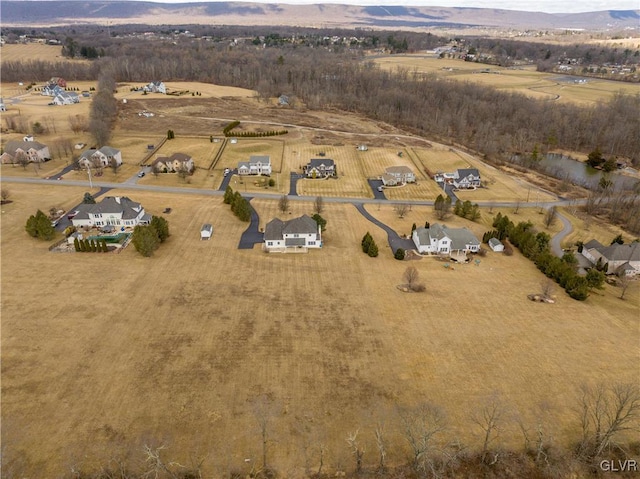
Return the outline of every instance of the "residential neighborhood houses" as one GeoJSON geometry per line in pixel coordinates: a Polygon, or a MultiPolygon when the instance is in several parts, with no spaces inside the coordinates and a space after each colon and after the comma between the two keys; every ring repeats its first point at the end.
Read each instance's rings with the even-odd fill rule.
{"type": "Polygon", "coordinates": [[[161,81],[153,81],[143,87],[143,91],[145,92],[152,93],[157,93],[166,94],[166,88],[165,84],[161,81]]]}
{"type": "Polygon", "coordinates": [[[480,241],[475,237],[471,231],[466,228],[448,228],[446,225],[434,224],[428,228],[420,227],[414,230],[412,236],[413,241],[419,253],[427,253],[444,254],[478,252],[480,248],[480,241]]]}
{"type": "Polygon", "coordinates": [[[415,174],[413,172],[409,167],[405,166],[393,166],[386,168],[385,173],[381,177],[384,186],[394,186],[403,185],[407,183],[414,183],[416,180],[415,174]]]}
{"type": "Polygon", "coordinates": [[[313,219],[307,215],[285,221],[276,218],[267,223],[264,234],[264,249],[268,252],[307,252],[308,248],[321,248],[322,244],[321,229],[319,224],[313,219]]]}
{"type": "Polygon", "coordinates": [[[107,167],[112,165],[114,161],[117,166],[122,165],[122,158],[120,150],[108,146],[104,146],[99,149],[89,149],[83,152],[78,160],[78,167],[86,169],[90,167],[107,167]]]}
{"type": "Polygon", "coordinates": [[[265,155],[264,156],[250,156],[249,161],[245,162],[238,162],[238,175],[262,175],[269,176],[271,173],[271,164],[270,157],[265,155]]]}
{"type": "Polygon", "coordinates": [[[77,93],[73,92],[61,91],[56,94],[53,99],[51,103],[55,105],[66,105],[75,104],[80,102],[80,97],[77,93]]]}
{"type": "Polygon", "coordinates": [[[13,140],[8,142],[4,147],[4,151],[0,157],[0,162],[4,164],[13,164],[18,163],[21,157],[26,157],[29,162],[41,162],[48,161],[50,157],[49,147],[36,141],[23,141],[13,140]]]}
{"type": "Polygon", "coordinates": [[[335,177],[337,173],[336,166],[334,160],[321,158],[322,159],[311,159],[309,163],[303,167],[305,173],[308,178],[320,178],[335,177]]]}
{"type": "Polygon", "coordinates": [[[80,204],[69,216],[74,227],[100,227],[109,226],[125,228],[133,228],[140,224],[148,224],[151,220],[151,215],[147,214],[141,204],[133,201],[127,197],[109,196],[98,203],[92,204],[80,204]]]}
{"type": "Polygon", "coordinates": [[[186,154],[182,153],[173,153],[170,157],[158,156],[151,164],[153,171],[160,173],[169,173],[181,171],[193,172],[195,168],[193,158],[186,154]]]}
{"type": "Polygon", "coordinates": [[[583,245],[581,253],[595,267],[601,267],[606,274],[612,274],[628,276],[628,277],[635,276],[640,274],[640,243],[636,241],[630,244],[622,244],[614,243],[609,246],[604,246],[595,240],[591,240],[583,245]]]}

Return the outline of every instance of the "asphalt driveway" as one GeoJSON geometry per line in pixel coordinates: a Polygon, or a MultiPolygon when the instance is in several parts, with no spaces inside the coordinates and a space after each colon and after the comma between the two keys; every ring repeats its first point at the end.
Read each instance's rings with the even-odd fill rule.
{"type": "Polygon", "coordinates": [[[367,219],[387,232],[388,239],[388,243],[393,253],[399,248],[402,248],[406,250],[411,250],[415,249],[415,243],[410,239],[403,239],[391,228],[375,218],[366,211],[363,204],[354,204],[357,210],[367,219]]]}
{"type": "MultiPolygon", "coordinates": [[[[246,230],[242,234],[239,242],[238,249],[253,249],[254,245],[259,243],[263,243],[263,233],[259,231],[259,217],[256,211],[252,207],[251,212],[251,218],[250,223],[246,230]]],[[[244,198],[249,202],[254,198],[248,197],[244,198]]]]}

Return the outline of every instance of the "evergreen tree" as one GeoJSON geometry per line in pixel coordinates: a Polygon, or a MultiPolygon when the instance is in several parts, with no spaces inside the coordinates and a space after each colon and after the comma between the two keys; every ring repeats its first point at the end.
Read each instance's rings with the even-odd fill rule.
{"type": "Polygon", "coordinates": [[[373,239],[369,232],[367,232],[364,236],[361,242],[361,244],[363,252],[367,253],[370,245],[373,241],[373,239]]]}
{"type": "Polygon", "coordinates": [[[325,231],[327,222],[320,214],[317,213],[312,216],[312,217],[321,228],[321,231],[325,231]]]}
{"type": "Polygon", "coordinates": [[[78,237],[74,238],[74,248],[76,252],[80,252],[80,244],[78,238],[76,238],[78,237]]]}
{"type": "Polygon", "coordinates": [[[367,254],[371,257],[377,257],[378,255],[378,248],[375,242],[376,241],[372,241],[369,246],[367,252],[367,254]]]}
{"type": "Polygon", "coordinates": [[[234,198],[234,193],[231,187],[227,185],[227,187],[224,194],[223,199],[224,204],[231,204],[234,198]]]}
{"type": "Polygon", "coordinates": [[[150,221],[150,226],[155,230],[159,240],[162,244],[170,235],[169,230],[169,226],[167,221],[165,218],[157,216],[152,216],[151,223],[150,221]]]}
{"type": "Polygon", "coordinates": [[[160,242],[154,229],[149,226],[138,225],[134,229],[132,240],[132,242],[136,250],[145,257],[150,257],[158,247],[160,242]]]}
{"type": "Polygon", "coordinates": [[[405,250],[402,248],[398,248],[395,253],[394,256],[395,259],[400,260],[404,260],[405,256],[405,250]]]}
{"type": "Polygon", "coordinates": [[[55,235],[55,229],[50,220],[41,210],[37,210],[36,214],[29,217],[25,226],[25,229],[30,236],[44,240],[51,240],[55,235]]]}

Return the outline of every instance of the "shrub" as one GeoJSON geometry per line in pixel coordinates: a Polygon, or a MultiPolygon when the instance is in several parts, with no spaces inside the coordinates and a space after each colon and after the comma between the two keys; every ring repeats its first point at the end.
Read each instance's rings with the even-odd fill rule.
{"type": "Polygon", "coordinates": [[[402,248],[398,248],[395,253],[393,257],[397,260],[404,260],[406,254],[404,249],[402,248]]]}
{"type": "Polygon", "coordinates": [[[51,240],[55,235],[55,228],[52,226],[51,221],[41,210],[37,210],[36,214],[29,217],[25,226],[25,229],[30,236],[44,240],[51,240]]]}

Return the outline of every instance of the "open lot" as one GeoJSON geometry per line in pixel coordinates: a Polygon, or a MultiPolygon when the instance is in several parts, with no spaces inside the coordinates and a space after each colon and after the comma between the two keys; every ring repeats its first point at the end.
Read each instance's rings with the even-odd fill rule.
{"type": "Polygon", "coordinates": [[[640,91],[640,87],[636,84],[589,78],[585,84],[578,84],[564,80],[564,76],[553,73],[535,72],[535,66],[528,66],[515,69],[477,63],[454,59],[439,59],[433,54],[419,54],[394,55],[375,58],[375,63],[388,70],[400,68],[413,72],[432,74],[449,79],[491,85],[499,89],[521,93],[537,98],[582,104],[596,104],[601,101],[607,101],[620,91],[629,94],[636,94],[640,91]]]}
{"type": "MultiPolygon", "coordinates": [[[[450,424],[447,435],[473,447],[481,443],[480,435],[468,418],[489,398],[499,394],[511,415],[533,424],[536,408],[544,403],[549,432],[562,445],[578,437],[580,427],[574,415],[575,387],[584,382],[637,380],[639,282],[634,282],[625,302],[618,299],[619,291],[609,286],[583,303],[572,300],[559,290],[556,305],[532,304],[525,295],[539,291],[542,276],[528,259],[489,253],[478,267],[472,264],[446,269],[431,257],[414,262],[428,288],[425,294],[404,294],[396,288],[408,263],[394,260],[385,242],[386,234],[359,214],[352,205],[326,204],[325,248],[307,254],[269,255],[259,250],[236,250],[239,238],[247,224],[237,220],[220,198],[113,190],[110,194],[127,194],[154,215],[171,206],[168,218],[172,235],[150,259],[140,257],[131,247],[117,255],[48,253],[48,243],[30,239],[23,230],[26,218],[38,208],[71,207],[80,201],[85,188],[10,184],[12,203],[2,206],[2,419],[3,465],[23,464],[25,477],[56,477],[73,467],[91,469],[113,457],[140,459],[142,444],[168,445],[165,457],[188,465],[193,458],[204,458],[203,472],[212,476],[229,475],[230,470],[247,474],[261,453],[255,401],[266,395],[269,399],[269,459],[274,468],[294,476],[319,465],[318,444],[326,444],[325,466],[330,469],[350,467],[351,453],[345,446],[346,433],[361,428],[363,445],[375,450],[371,429],[384,413],[392,445],[389,460],[406,457],[392,406],[432,402],[446,409],[450,424]],[[379,258],[369,258],[360,251],[360,239],[369,230],[381,249],[379,258]],[[199,241],[201,224],[213,223],[215,236],[209,241],[199,241]]],[[[429,207],[414,208],[405,219],[395,219],[391,206],[367,206],[368,212],[408,234],[412,222],[436,221],[429,207]]],[[[277,201],[252,200],[263,226],[277,213],[277,201]]],[[[521,445],[521,436],[514,421],[501,430],[502,443],[521,445]]],[[[312,204],[292,202],[292,216],[312,212],[312,204]]],[[[486,227],[453,217],[447,224],[467,225],[478,233],[486,227]]],[[[364,461],[373,466],[373,454],[364,461]]]]}

